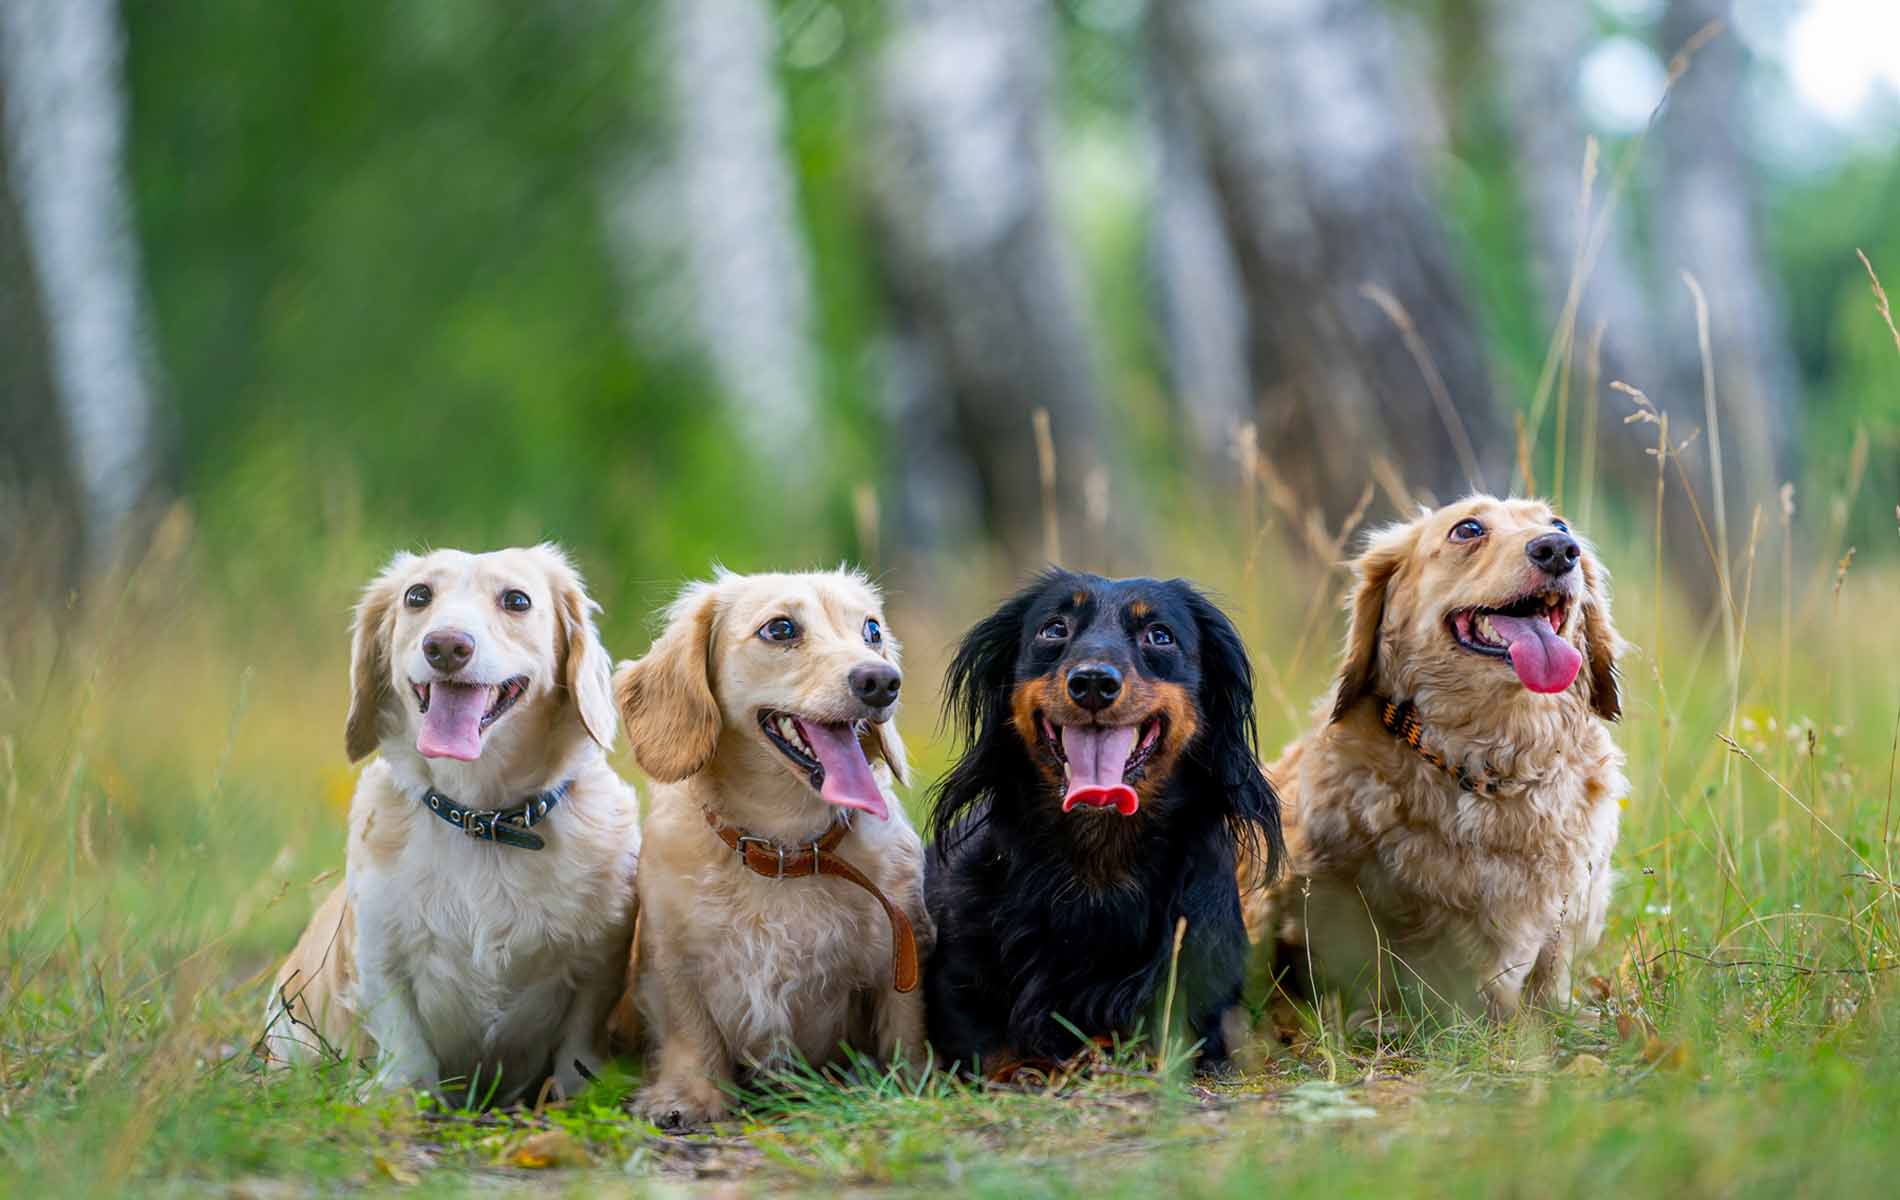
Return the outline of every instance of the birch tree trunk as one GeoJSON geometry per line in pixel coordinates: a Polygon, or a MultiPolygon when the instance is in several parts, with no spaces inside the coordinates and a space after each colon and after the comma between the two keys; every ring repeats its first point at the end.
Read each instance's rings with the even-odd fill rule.
{"type": "MultiPolygon", "coordinates": [[[[5,153],[0,155],[0,572],[17,585],[22,578],[50,574],[45,591],[58,595],[78,584],[77,528],[61,528],[76,520],[81,508],[55,382],[43,305],[5,153]]],[[[0,92],[0,123],[5,120],[6,97],[0,92]]]]}
{"type": "MultiPolygon", "coordinates": [[[[133,521],[159,476],[159,435],[136,243],[124,175],[126,102],[121,75],[123,47],[117,9],[112,0],[9,0],[0,6],[0,94],[5,98],[0,150],[7,160],[5,179],[29,271],[9,287],[9,345],[43,343],[47,370],[16,364],[7,371],[26,390],[6,402],[25,411],[20,424],[35,429],[47,455],[63,440],[69,467],[47,458],[39,465],[45,479],[69,473],[79,505],[71,534],[83,569],[92,573],[111,565],[134,533],[133,521]],[[54,404],[34,398],[49,377],[54,404]],[[38,340],[24,330],[35,323],[44,331],[38,340]],[[52,412],[57,411],[59,438],[52,434],[52,412]],[[37,305],[16,298],[36,295],[37,305]]],[[[57,496],[65,486],[55,481],[43,494],[57,496]]],[[[9,271],[20,266],[10,252],[9,271]]]]}
{"type": "Polygon", "coordinates": [[[775,71],[776,31],[770,7],[762,0],[665,0],[656,16],[675,118],[670,180],[693,304],[696,339],[731,403],[742,435],[758,458],[794,485],[812,480],[817,460],[810,450],[819,434],[817,356],[813,346],[812,282],[792,167],[787,158],[784,110],[775,71]]]}
{"type": "Polygon", "coordinates": [[[1510,428],[1493,395],[1480,340],[1412,152],[1403,66],[1389,18],[1379,0],[1173,0],[1149,8],[1158,61],[1179,87],[1210,170],[1250,310],[1251,374],[1261,421],[1261,449],[1295,488],[1336,522],[1363,492],[1371,456],[1381,453],[1398,466],[1412,488],[1446,499],[1477,485],[1502,486],[1510,428]],[[1394,298],[1417,333],[1413,347],[1389,313],[1366,292],[1369,285],[1394,298]],[[1437,388],[1417,359],[1422,348],[1444,386],[1437,388]]]}
{"type": "Polygon", "coordinates": [[[1145,110],[1154,167],[1149,259],[1158,319],[1166,351],[1171,389],[1189,425],[1204,466],[1218,475],[1230,475],[1236,465],[1232,450],[1238,425],[1253,418],[1247,302],[1216,192],[1177,80],[1150,62],[1145,110]]]}
{"type": "Polygon", "coordinates": [[[887,279],[897,311],[906,394],[897,398],[901,442],[932,460],[906,471],[910,514],[937,507],[941,496],[919,493],[912,485],[970,477],[979,485],[984,521],[1018,567],[1043,560],[1043,497],[1032,418],[1037,408],[1048,409],[1056,454],[1055,513],[1071,548],[1084,531],[1083,482],[1089,470],[1113,459],[1098,418],[1100,395],[1097,370],[1069,254],[1057,227],[1047,178],[1046,81],[1050,32],[1042,6],[1010,0],[905,0],[893,13],[894,35],[880,68],[882,126],[875,197],[887,279]],[[935,436],[910,424],[935,397],[947,400],[947,427],[935,436]],[[945,437],[965,466],[944,462],[945,437]]]}
{"type": "MultiPolygon", "coordinates": [[[[1692,302],[1678,272],[1691,271],[1707,296],[1728,506],[1734,517],[1731,540],[1746,537],[1747,506],[1759,502],[1772,512],[1774,489],[1792,473],[1798,438],[1799,380],[1781,308],[1780,290],[1767,266],[1754,175],[1742,144],[1746,61],[1743,45],[1730,33],[1705,45],[1673,92],[1661,129],[1663,149],[1653,235],[1655,259],[1662,270],[1669,334],[1666,397],[1672,411],[1693,413],[1696,426],[1705,426],[1702,371],[1692,302]]],[[[1678,47],[1709,22],[1727,14],[1728,0],[1669,0],[1662,30],[1664,48],[1678,47]]]]}

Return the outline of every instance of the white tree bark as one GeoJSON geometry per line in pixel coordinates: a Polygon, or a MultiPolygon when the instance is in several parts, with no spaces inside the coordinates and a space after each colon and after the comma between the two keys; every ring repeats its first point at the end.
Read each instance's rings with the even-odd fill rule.
{"type": "Polygon", "coordinates": [[[1502,479],[1500,447],[1510,445],[1508,421],[1501,421],[1481,343],[1414,154],[1417,125],[1401,48],[1382,0],[1172,0],[1149,7],[1158,61],[1179,87],[1204,150],[1249,303],[1252,381],[1261,423],[1261,446],[1297,490],[1337,521],[1365,487],[1369,457],[1380,453],[1398,465],[1413,488],[1443,498],[1502,479]],[[1368,284],[1397,301],[1416,331],[1416,343],[1367,292],[1368,284]],[[1427,352],[1443,388],[1420,367],[1413,345],[1427,352]]]}
{"type": "Polygon", "coordinates": [[[1230,242],[1196,129],[1176,83],[1165,70],[1150,70],[1145,108],[1153,168],[1149,262],[1173,392],[1193,432],[1195,444],[1207,466],[1224,474],[1236,467],[1232,452],[1238,425],[1253,418],[1247,304],[1230,242]]]}
{"type": "Polygon", "coordinates": [[[46,322],[52,372],[84,510],[84,559],[91,569],[105,565],[120,551],[131,518],[155,480],[157,424],[138,251],[124,177],[126,102],[122,80],[123,35],[113,0],[7,0],[0,4],[0,87],[4,87],[4,151],[46,322]]]}
{"type": "MultiPolygon", "coordinates": [[[[1704,46],[1672,94],[1661,128],[1663,151],[1652,241],[1669,322],[1667,403],[1673,410],[1702,416],[1702,370],[1692,301],[1678,274],[1686,269],[1698,279],[1708,299],[1721,439],[1729,472],[1727,501],[1737,523],[1745,530],[1747,506],[1757,501],[1771,508],[1774,489],[1792,471],[1798,438],[1799,378],[1781,309],[1780,289],[1767,264],[1754,172],[1744,147],[1746,53],[1739,39],[1728,33],[1704,46]]],[[[1728,0],[1669,0],[1661,34],[1668,53],[1710,21],[1727,15],[1728,0]]]]}
{"type": "MultiPolygon", "coordinates": [[[[1067,550],[1073,554],[1085,524],[1084,478],[1115,456],[1100,422],[1098,374],[1073,263],[1056,221],[1047,175],[1048,16],[1040,5],[1014,0],[909,0],[896,8],[894,35],[879,72],[882,122],[877,195],[887,282],[893,295],[911,397],[897,401],[899,414],[921,415],[920,405],[948,402],[950,438],[967,469],[941,461],[941,444],[921,448],[932,459],[906,483],[973,477],[979,482],[987,524],[1018,565],[1042,559],[1044,506],[1032,420],[1036,408],[1049,410],[1058,467],[1053,498],[1067,550]]],[[[913,514],[934,504],[933,497],[913,495],[905,505],[913,514]]],[[[914,441],[913,428],[905,428],[899,445],[914,441]]]]}
{"type": "MultiPolygon", "coordinates": [[[[1582,174],[1588,136],[1578,98],[1579,68],[1593,36],[1592,15],[1584,4],[1528,5],[1518,0],[1488,0],[1489,60],[1495,65],[1501,101],[1516,156],[1516,172],[1529,221],[1533,271],[1544,310],[1553,324],[1564,309],[1577,253],[1586,232],[1580,221],[1582,174]]],[[[1623,379],[1647,387],[1642,375],[1659,367],[1648,286],[1623,234],[1634,219],[1625,201],[1591,270],[1577,319],[1578,354],[1598,319],[1608,322],[1603,349],[1603,380],[1623,379]]],[[[1601,208],[1614,162],[1599,162],[1591,220],[1601,208]]],[[[1610,419],[1620,428],[1624,412],[1616,411],[1610,419]]]]}
{"type": "Polygon", "coordinates": [[[657,15],[675,120],[672,165],[678,236],[684,243],[699,342],[726,394],[737,407],[735,418],[757,457],[792,480],[809,479],[816,461],[810,450],[818,433],[818,362],[813,346],[812,287],[793,170],[786,156],[783,106],[775,76],[776,30],[770,7],[761,0],[664,0],[657,15]]]}

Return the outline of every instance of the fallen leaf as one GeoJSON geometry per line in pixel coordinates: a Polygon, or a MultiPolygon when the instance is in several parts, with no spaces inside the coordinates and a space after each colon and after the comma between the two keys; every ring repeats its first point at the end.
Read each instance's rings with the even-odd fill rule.
{"type": "Polygon", "coordinates": [[[1558,1072],[1563,1075],[1588,1078],[1602,1076],[1608,1071],[1607,1064],[1597,1055],[1586,1053],[1579,1053],[1558,1072]]]}
{"type": "Polygon", "coordinates": [[[1623,1041],[1633,1040],[1637,1035],[1639,1028],[1634,1018],[1625,1013],[1618,1013],[1615,1017],[1615,1025],[1619,1039],[1623,1041]]]}
{"type": "Polygon", "coordinates": [[[591,1165],[591,1155],[573,1136],[564,1130],[555,1129],[535,1133],[522,1140],[507,1154],[506,1161],[509,1165],[527,1169],[544,1169],[591,1165]]]}
{"type": "Polygon", "coordinates": [[[1602,975],[1591,975],[1585,982],[1583,988],[1584,996],[1593,1003],[1602,1004],[1608,1001],[1613,993],[1610,981],[1602,975]]]}
{"type": "Polygon", "coordinates": [[[400,1185],[411,1186],[420,1182],[420,1177],[412,1170],[379,1154],[373,1156],[372,1162],[377,1171],[390,1180],[400,1185]]]}
{"type": "Polygon", "coordinates": [[[1689,1060],[1687,1049],[1683,1043],[1676,1041],[1666,1041],[1652,1034],[1645,1043],[1642,1054],[1645,1061],[1656,1066],[1660,1069],[1677,1070],[1686,1066],[1689,1060]]]}

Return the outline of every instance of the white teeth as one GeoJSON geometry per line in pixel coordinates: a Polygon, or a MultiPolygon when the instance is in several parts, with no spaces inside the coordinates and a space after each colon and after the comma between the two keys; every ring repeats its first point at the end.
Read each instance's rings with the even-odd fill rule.
{"type": "Polygon", "coordinates": [[[1495,629],[1489,616],[1481,614],[1475,618],[1474,627],[1477,633],[1485,640],[1494,642],[1498,640],[1495,629]]]}

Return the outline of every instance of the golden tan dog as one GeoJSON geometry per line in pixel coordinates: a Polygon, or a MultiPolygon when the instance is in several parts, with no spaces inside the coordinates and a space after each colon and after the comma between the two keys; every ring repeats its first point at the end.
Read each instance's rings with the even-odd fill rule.
{"type": "Polygon", "coordinates": [[[1475,496],[1373,534],[1357,563],[1344,663],[1313,729],[1288,747],[1268,771],[1281,797],[1290,875],[1248,905],[1249,934],[1280,939],[1283,964],[1302,974],[1310,961],[1319,989],[1343,991],[1352,1005],[1420,999],[1428,1009],[1508,1017],[1523,1003],[1562,1005],[1569,1000],[1571,966],[1600,938],[1611,885],[1610,860],[1626,785],[1620,753],[1604,724],[1620,715],[1615,662],[1621,643],[1611,623],[1607,574],[1586,545],[1543,502],[1475,496]]]}
{"type": "Polygon", "coordinates": [[[381,750],[360,778],[350,809],[346,880],[326,898],[275,982],[263,1045],[275,1063],[376,1049],[379,1084],[436,1087],[506,1104],[549,1078],[571,1096],[604,1055],[605,1016],[620,990],[634,924],[633,883],[640,841],[635,794],[604,761],[615,732],[609,660],[595,633],[592,604],[564,554],[547,545],[478,555],[446,550],[419,557],[402,553],[368,586],[356,611],[346,745],[352,761],[381,750]]]}
{"type": "Polygon", "coordinates": [[[637,1108],[668,1128],[697,1124],[722,1116],[736,1071],[797,1055],[816,1065],[835,1059],[842,1043],[887,1060],[923,1061],[925,1029],[915,961],[931,940],[922,900],[922,846],[890,787],[906,773],[903,746],[892,723],[899,688],[898,645],[883,626],[879,593],[860,575],[837,572],[721,577],[688,587],[671,608],[668,627],[646,656],[616,673],[616,696],[640,765],[657,781],[645,827],[637,981],[638,1004],[657,1057],[637,1108]],[[812,844],[856,871],[889,902],[830,869],[813,878],[812,844]]]}

